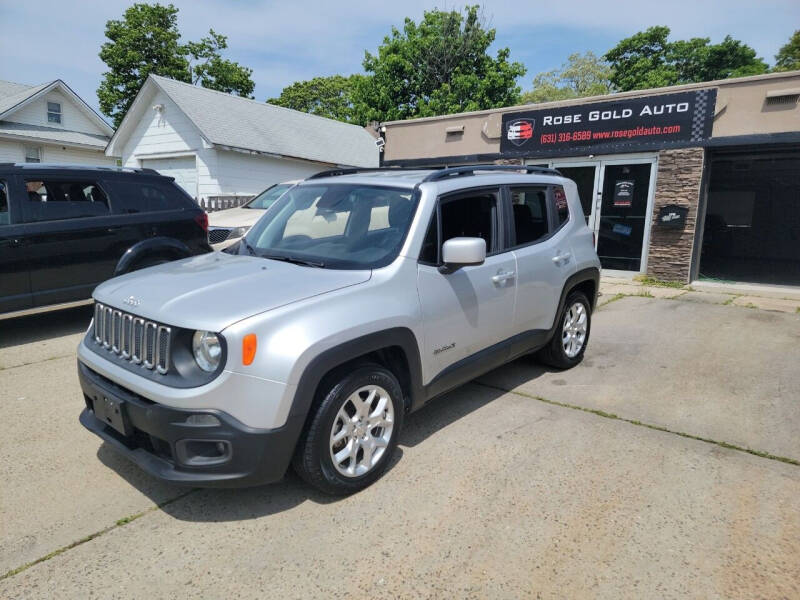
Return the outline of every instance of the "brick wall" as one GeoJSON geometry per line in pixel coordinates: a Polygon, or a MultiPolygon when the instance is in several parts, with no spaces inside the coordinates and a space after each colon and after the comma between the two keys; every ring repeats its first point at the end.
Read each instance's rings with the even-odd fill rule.
{"type": "Polygon", "coordinates": [[[700,148],[685,148],[687,149],[664,150],[659,152],[657,177],[647,270],[648,275],[670,281],[688,282],[690,273],[691,260],[704,160],[704,150],[700,148]],[[675,204],[687,207],[688,211],[685,227],[681,230],[662,228],[657,223],[657,215],[660,208],[669,204],[675,204]]]}

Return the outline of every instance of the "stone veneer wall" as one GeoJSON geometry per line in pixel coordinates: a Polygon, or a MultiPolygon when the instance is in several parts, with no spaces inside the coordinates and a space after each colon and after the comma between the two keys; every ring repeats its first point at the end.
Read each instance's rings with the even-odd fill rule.
{"type": "Polygon", "coordinates": [[[648,275],[664,280],[685,282],[689,281],[690,271],[704,160],[704,151],[701,147],[659,151],[658,167],[647,268],[648,275]],[[662,228],[657,223],[658,209],[669,204],[676,204],[689,208],[684,230],[662,228]]]}

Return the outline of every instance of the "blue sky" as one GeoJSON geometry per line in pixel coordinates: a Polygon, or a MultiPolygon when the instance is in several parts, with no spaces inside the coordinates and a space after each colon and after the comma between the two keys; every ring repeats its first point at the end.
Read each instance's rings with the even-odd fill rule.
{"type": "MultiPolygon", "coordinates": [[[[509,46],[513,59],[525,64],[529,72],[519,83],[527,90],[535,73],[559,67],[570,53],[591,50],[600,55],[622,38],[655,24],[671,26],[674,38],[710,37],[717,42],[728,33],[754,47],[759,55],[771,63],[778,49],[800,25],[800,1],[796,0],[561,0],[557,2],[521,0],[515,2],[487,1],[482,4],[486,19],[497,31],[496,47],[509,46]]],[[[229,36],[228,57],[252,68],[258,101],[278,94],[286,84],[320,75],[359,73],[364,50],[374,51],[393,25],[401,26],[405,15],[418,20],[426,8],[460,8],[463,4],[419,1],[389,2],[353,0],[348,2],[245,0],[172,0],[179,9],[179,24],[184,40],[199,39],[210,27],[229,36]]],[[[97,104],[95,92],[105,66],[98,57],[106,20],[120,17],[131,1],[109,0],[0,0],[0,21],[4,26],[0,41],[0,79],[31,84],[62,78],[95,109],[97,104]]]]}

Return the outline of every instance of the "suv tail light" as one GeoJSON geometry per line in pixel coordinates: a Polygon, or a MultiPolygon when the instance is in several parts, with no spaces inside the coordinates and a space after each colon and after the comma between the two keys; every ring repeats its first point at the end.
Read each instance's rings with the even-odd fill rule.
{"type": "Polygon", "coordinates": [[[209,224],[208,217],[207,213],[204,211],[194,217],[195,222],[207,233],[208,233],[209,224]]]}

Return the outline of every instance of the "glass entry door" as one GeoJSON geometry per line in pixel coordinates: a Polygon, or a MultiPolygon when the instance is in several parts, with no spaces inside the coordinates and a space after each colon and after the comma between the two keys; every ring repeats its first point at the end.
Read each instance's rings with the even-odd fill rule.
{"type": "Polygon", "coordinates": [[[649,228],[649,201],[651,194],[651,178],[654,162],[650,161],[642,163],[602,163],[600,190],[600,208],[596,226],[597,252],[604,269],[639,272],[644,271],[642,257],[649,228]]]}
{"type": "Polygon", "coordinates": [[[593,159],[581,161],[552,161],[549,166],[557,169],[566,177],[576,182],[585,218],[589,227],[595,234],[597,252],[604,270],[642,272],[646,270],[646,251],[649,241],[649,227],[654,187],[656,158],[630,158],[626,159],[593,159]]]}

